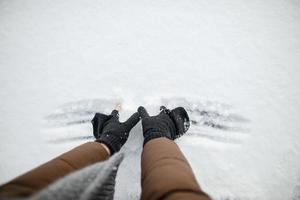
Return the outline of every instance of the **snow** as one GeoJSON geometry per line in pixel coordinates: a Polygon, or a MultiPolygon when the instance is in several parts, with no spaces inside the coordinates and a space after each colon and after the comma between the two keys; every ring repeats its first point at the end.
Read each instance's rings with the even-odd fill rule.
{"type": "MultiPolygon", "coordinates": [[[[300,106],[299,100],[300,26],[300,2],[295,0],[236,1],[166,0],[161,1],[131,0],[93,0],[89,1],[77,0],[30,0],[24,1],[0,0],[0,136],[0,182],[3,183],[92,138],[79,140],[75,137],[90,136],[92,132],[90,123],[68,124],[71,120],[82,119],[88,120],[91,114],[86,111],[110,112],[115,103],[121,102],[124,110],[120,115],[123,121],[140,105],[145,105],[151,114],[156,114],[159,104],[166,104],[171,107],[182,106],[220,114],[225,117],[208,116],[204,118],[192,112],[192,118],[225,125],[234,128],[226,130],[209,127],[202,123],[192,126],[188,133],[177,141],[190,163],[202,188],[216,199],[250,199],[267,200],[300,199],[300,147],[299,122],[300,106]]],[[[115,199],[138,199],[140,191],[140,156],[142,144],[141,125],[137,125],[131,133],[129,140],[123,150],[127,155],[118,172],[115,199]]]]}

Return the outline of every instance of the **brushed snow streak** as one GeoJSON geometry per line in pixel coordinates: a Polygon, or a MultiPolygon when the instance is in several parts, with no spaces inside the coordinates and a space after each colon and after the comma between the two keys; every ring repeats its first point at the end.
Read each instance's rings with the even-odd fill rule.
{"type": "MultiPolygon", "coordinates": [[[[229,136],[238,133],[243,134],[247,134],[249,130],[246,125],[250,122],[250,120],[239,114],[232,112],[232,106],[227,105],[216,102],[205,102],[188,100],[184,98],[177,97],[168,99],[164,98],[159,100],[155,103],[149,106],[150,110],[154,110],[158,107],[162,105],[172,108],[179,106],[183,106],[189,114],[192,126],[188,132],[187,136],[195,136],[215,141],[216,142],[232,143],[239,144],[243,138],[239,138],[239,139],[229,136]],[[201,130],[204,128],[209,130],[201,130]]],[[[55,111],[45,117],[47,127],[66,127],[74,125],[88,124],[96,112],[109,113],[116,103],[121,100],[116,99],[88,99],[75,102],[70,102],[58,107],[55,111]]],[[[83,136],[77,136],[66,138],[62,138],[50,141],[54,142],[65,142],[73,140],[84,140],[92,138],[85,135],[83,136]]],[[[129,113],[134,112],[134,109],[123,110],[124,113],[129,113]]]]}

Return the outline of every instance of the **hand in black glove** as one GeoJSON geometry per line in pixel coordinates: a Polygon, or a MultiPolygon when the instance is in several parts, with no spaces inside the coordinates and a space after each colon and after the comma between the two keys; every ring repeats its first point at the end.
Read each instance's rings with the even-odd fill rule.
{"type": "Polygon", "coordinates": [[[149,141],[152,139],[161,137],[165,137],[169,139],[173,140],[179,137],[185,133],[188,129],[190,125],[189,119],[188,115],[186,111],[183,107],[178,107],[172,110],[170,110],[163,106],[161,107],[161,111],[158,115],[154,116],[149,116],[149,115],[144,107],[140,106],[138,109],[138,113],[139,113],[142,119],[142,123],[144,139],[144,145],[149,141]]]}
{"type": "Polygon", "coordinates": [[[110,115],[106,115],[101,113],[96,113],[93,119],[92,118],[93,129],[93,133],[96,139],[96,141],[105,144],[109,149],[111,153],[111,155],[120,150],[123,145],[124,145],[128,138],[130,130],[139,122],[140,117],[138,113],[137,112],[132,115],[128,120],[122,123],[119,120],[119,114],[117,110],[113,110],[111,114],[110,115]]]}

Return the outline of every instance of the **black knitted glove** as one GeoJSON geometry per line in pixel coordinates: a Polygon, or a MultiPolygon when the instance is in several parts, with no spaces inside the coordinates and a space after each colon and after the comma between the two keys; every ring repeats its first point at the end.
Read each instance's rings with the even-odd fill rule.
{"type": "Polygon", "coordinates": [[[93,119],[92,118],[93,129],[93,133],[96,139],[96,142],[104,143],[110,150],[112,156],[115,152],[118,152],[125,143],[127,141],[129,134],[130,130],[138,123],[140,118],[138,113],[137,112],[132,115],[128,120],[122,123],[119,120],[119,114],[117,110],[113,110],[111,114],[110,115],[106,115],[101,113],[96,113],[93,119]]]}
{"type": "Polygon", "coordinates": [[[149,141],[152,139],[161,137],[165,137],[169,139],[173,140],[179,137],[185,133],[188,129],[190,125],[189,118],[187,113],[184,108],[180,107],[178,107],[172,110],[170,110],[163,106],[161,107],[161,111],[158,115],[154,116],[149,116],[149,115],[144,107],[140,106],[138,109],[138,113],[139,113],[142,119],[142,123],[144,139],[144,145],[149,141]]]}

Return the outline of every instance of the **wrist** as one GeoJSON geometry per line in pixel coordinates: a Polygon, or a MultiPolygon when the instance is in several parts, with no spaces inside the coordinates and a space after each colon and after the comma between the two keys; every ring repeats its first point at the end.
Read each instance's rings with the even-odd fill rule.
{"type": "Polygon", "coordinates": [[[111,156],[111,152],[108,146],[100,141],[96,141],[98,140],[95,141],[101,144],[99,145],[103,145],[101,146],[105,149],[109,156],[111,156]]]}
{"type": "Polygon", "coordinates": [[[172,140],[172,138],[168,136],[169,135],[161,132],[152,132],[148,134],[145,134],[144,138],[144,142],[143,145],[144,147],[146,143],[153,139],[160,138],[164,137],[165,138],[172,140]]]}
{"type": "Polygon", "coordinates": [[[96,142],[98,142],[106,146],[107,150],[108,149],[110,153],[110,155],[112,155],[120,150],[121,146],[119,148],[118,142],[117,142],[115,137],[112,134],[109,138],[109,139],[106,137],[101,138],[101,137],[96,140],[96,142]]]}

